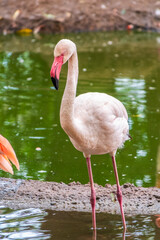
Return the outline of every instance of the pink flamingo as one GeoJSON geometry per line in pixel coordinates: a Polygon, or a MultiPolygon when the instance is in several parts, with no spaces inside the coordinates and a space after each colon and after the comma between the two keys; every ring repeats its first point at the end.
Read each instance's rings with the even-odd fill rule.
{"type": "Polygon", "coordinates": [[[76,89],[78,81],[78,60],[76,46],[71,40],[63,39],[56,44],[54,51],[54,61],[50,73],[51,79],[56,89],[58,90],[59,84],[59,78],[62,65],[68,61],[68,72],[66,84],[61,104],[60,113],[60,122],[62,127],[69,137],[72,143],[77,150],[81,151],[86,159],[91,189],[91,198],[90,198],[92,210],[92,217],[93,229],[96,229],[96,216],[95,212],[96,196],[93,179],[90,159],[92,155],[105,154],[109,153],[112,157],[113,167],[117,185],[117,198],[119,202],[122,218],[124,230],[126,229],[125,219],[122,202],[122,194],[119,182],[115,158],[115,155],[118,148],[122,147],[124,142],[129,138],[129,134],[128,117],[127,112],[124,106],[120,101],[113,97],[103,93],[91,92],[80,95],[76,97],[76,89]]]}
{"type": "Polygon", "coordinates": [[[0,169],[1,169],[12,174],[13,174],[13,170],[10,162],[11,161],[16,167],[19,171],[19,163],[15,153],[11,145],[8,140],[1,135],[0,136],[0,169]],[[10,158],[10,161],[9,160],[10,158]]]}

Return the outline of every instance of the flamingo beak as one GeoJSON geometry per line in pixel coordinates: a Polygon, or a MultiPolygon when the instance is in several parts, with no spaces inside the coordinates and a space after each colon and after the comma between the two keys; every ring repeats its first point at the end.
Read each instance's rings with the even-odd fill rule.
{"type": "Polygon", "coordinates": [[[58,90],[59,86],[59,81],[56,76],[56,71],[55,73],[55,77],[51,77],[52,82],[56,90],[58,90]]]}
{"type": "Polygon", "coordinates": [[[50,73],[51,79],[53,84],[57,91],[59,87],[59,78],[63,62],[63,55],[60,56],[57,57],[56,56],[52,65],[50,73]]]}

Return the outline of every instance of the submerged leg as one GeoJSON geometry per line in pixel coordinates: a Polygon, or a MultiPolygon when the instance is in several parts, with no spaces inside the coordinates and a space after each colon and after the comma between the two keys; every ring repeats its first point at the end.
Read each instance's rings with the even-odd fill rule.
{"type": "Polygon", "coordinates": [[[96,195],[94,187],[94,185],[92,171],[90,157],[88,157],[86,158],[87,164],[89,177],[91,189],[91,196],[90,200],[92,209],[92,219],[93,229],[96,229],[96,216],[95,209],[96,199],[96,195]]]}
{"type": "Polygon", "coordinates": [[[112,160],[114,172],[116,180],[117,188],[117,197],[120,207],[121,213],[123,224],[124,230],[126,230],[126,225],[124,213],[123,209],[122,198],[122,192],[120,187],[118,175],[116,163],[115,158],[115,156],[112,156],[112,160]]]}

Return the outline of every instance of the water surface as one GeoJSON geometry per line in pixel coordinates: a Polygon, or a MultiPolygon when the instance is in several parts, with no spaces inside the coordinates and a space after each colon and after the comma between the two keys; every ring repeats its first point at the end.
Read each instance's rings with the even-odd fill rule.
{"type": "MultiPolygon", "coordinates": [[[[92,240],[93,235],[91,225],[91,214],[87,213],[67,212],[62,212],[46,211],[38,209],[31,209],[33,208],[22,210],[12,210],[1,207],[0,212],[0,238],[5,240],[10,239],[18,240],[19,239],[35,239],[40,240],[44,239],[57,240],[63,240],[67,239],[72,240],[92,240]]],[[[160,216],[138,216],[134,217],[126,217],[127,228],[126,239],[132,239],[136,240],[145,239],[153,239],[157,240],[160,239],[160,230],[157,224],[160,218],[160,216]]],[[[120,216],[104,214],[100,213],[102,214],[97,214],[97,240],[107,239],[108,240],[118,239],[122,239],[122,229],[121,218],[120,216]]]]}

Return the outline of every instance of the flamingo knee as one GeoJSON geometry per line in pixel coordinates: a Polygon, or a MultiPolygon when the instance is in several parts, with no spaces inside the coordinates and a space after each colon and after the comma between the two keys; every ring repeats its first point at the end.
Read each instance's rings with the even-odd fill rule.
{"type": "Polygon", "coordinates": [[[122,204],[122,192],[120,188],[118,188],[117,191],[117,198],[119,202],[119,204],[122,204]]]}
{"type": "Polygon", "coordinates": [[[90,200],[92,208],[92,209],[95,208],[96,200],[96,193],[94,189],[91,189],[91,195],[90,200]]]}

